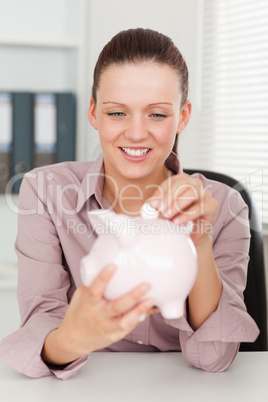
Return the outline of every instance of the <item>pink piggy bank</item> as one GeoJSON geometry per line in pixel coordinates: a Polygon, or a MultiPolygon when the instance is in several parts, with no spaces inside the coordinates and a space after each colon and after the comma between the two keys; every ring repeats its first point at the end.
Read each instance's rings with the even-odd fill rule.
{"type": "Polygon", "coordinates": [[[104,296],[110,301],[118,298],[143,282],[151,283],[151,289],[147,292],[146,297],[153,297],[157,306],[165,319],[175,319],[184,315],[184,303],[194,283],[197,272],[197,257],[195,248],[190,236],[190,231],[175,224],[165,219],[160,218],[147,220],[139,217],[132,218],[128,216],[105,210],[90,211],[88,215],[95,232],[99,235],[89,254],[81,260],[81,275],[84,285],[89,286],[93,280],[107,264],[113,263],[117,266],[117,270],[106,288],[104,296]]]}

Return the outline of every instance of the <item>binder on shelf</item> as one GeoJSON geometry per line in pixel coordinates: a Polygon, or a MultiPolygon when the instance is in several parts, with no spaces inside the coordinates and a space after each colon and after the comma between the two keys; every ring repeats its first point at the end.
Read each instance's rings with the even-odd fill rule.
{"type": "Polygon", "coordinates": [[[66,92],[64,93],[57,93],[57,99],[56,103],[57,107],[57,139],[56,162],[71,161],[75,160],[76,136],[75,134],[76,130],[76,99],[73,93],[66,92]]]}
{"type": "Polygon", "coordinates": [[[14,182],[13,183],[12,189],[14,193],[18,193],[23,176],[26,172],[33,168],[33,145],[34,141],[33,124],[34,121],[33,116],[33,94],[26,92],[15,92],[13,95],[13,136],[12,159],[12,174],[14,182]]]}
{"type": "Polygon", "coordinates": [[[56,162],[71,161],[75,160],[76,148],[76,98],[74,93],[67,92],[57,93],[43,93],[35,94],[28,92],[15,92],[10,94],[0,92],[0,193],[5,191],[8,182],[13,193],[18,193],[22,179],[25,173],[35,167],[52,164],[56,162]]]}
{"type": "Polygon", "coordinates": [[[5,193],[7,185],[11,177],[11,161],[12,139],[12,95],[9,93],[0,93],[0,194],[5,193]]]}
{"type": "Polygon", "coordinates": [[[52,164],[56,162],[56,143],[57,139],[56,130],[56,96],[53,94],[44,94],[36,94],[34,97],[34,166],[38,167],[52,164]]]}

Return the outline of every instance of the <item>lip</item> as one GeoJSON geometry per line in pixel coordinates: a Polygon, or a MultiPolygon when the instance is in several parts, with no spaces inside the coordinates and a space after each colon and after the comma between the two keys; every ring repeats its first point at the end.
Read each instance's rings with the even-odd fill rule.
{"type": "Polygon", "coordinates": [[[144,149],[151,149],[150,147],[142,146],[122,146],[118,148],[127,148],[135,150],[144,149]]]}
{"type": "MultiPolygon", "coordinates": [[[[138,156],[130,156],[124,152],[121,148],[120,146],[119,149],[124,158],[128,161],[133,162],[141,162],[147,159],[150,154],[152,151],[151,147],[150,150],[145,155],[137,157],[138,156]]],[[[127,148],[135,150],[143,149],[148,148],[150,147],[140,147],[142,146],[134,147],[125,147],[125,146],[122,148],[127,148]]]]}

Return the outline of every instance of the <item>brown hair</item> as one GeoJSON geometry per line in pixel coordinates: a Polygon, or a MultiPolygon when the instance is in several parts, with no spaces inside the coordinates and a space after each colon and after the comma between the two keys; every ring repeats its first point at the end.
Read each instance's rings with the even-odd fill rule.
{"type": "MultiPolygon", "coordinates": [[[[93,79],[92,96],[95,103],[97,102],[97,91],[99,86],[101,74],[112,64],[118,64],[122,65],[126,63],[135,63],[145,61],[152,61],[159,64],[167,65],[177,72],[182,94],[181,107],[183,107],[188,97],[188,68],[180,52],[173,42],[170,38],[156,31],[148,29],[139,28],[135,29],[131,29],[120,32],[111,39],[104,47],[100,54],[95,67],[93,79]]],[[[173,149],[176,153],[177,141],[177,135],[173,149]]]]}

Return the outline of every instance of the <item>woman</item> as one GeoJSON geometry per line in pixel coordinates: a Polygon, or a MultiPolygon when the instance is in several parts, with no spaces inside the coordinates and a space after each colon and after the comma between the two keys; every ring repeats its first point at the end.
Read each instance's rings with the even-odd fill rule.
{"type": "Polygon", "coordinates": [[[93,89],[88,112],[89,122],[98,131],[103,154],[94,162],[69,162],[37,169],[26,175],[21,188],[19,226],[16,246],[19,262],[19,274],[18,293],[22,323],[19,330],[1,342],[1,355],[13,367],[29,376],[37,377],[53,374],[60,378],[67,378],[75,374],[85,363],[90,353],[97,350],[126,351],[181,351],[186,361],[207,371],[215,372],[225,370],[235,358],[241,341],[254,341],[258,334],[257,326],[247,313],[243,300],[248,258],[249,232],[247,221],[247,208],[238,193],[231,192],[228,187],[199,175],[189,176],[183,173],[175,153],[178,136],[187,125],[191,114],[191,105],[188,99],[188,73],[186,64],[179,51],[168,37],[151,30],[135,29],[119,33],[103,49],[95,67],[93,89]],[[150,285],[145,282],[120,299],[108,302],[102,296],[116,269],[113,265],[106,266],[89,288],[82,286],[79,271],[80,259],[90,251],[96,237],[88,223],[87,211],[99,208],[113,208],[115,212],[136,216],[146,200],[165,217],[181,225],[190,220],[194,221],[194,229],[191,236],[196,248],[198,257],[198,275],[188,298],[184,317],[176,320],[165,320],[154,307],[154,300],[145,297],[150,285]]]}

